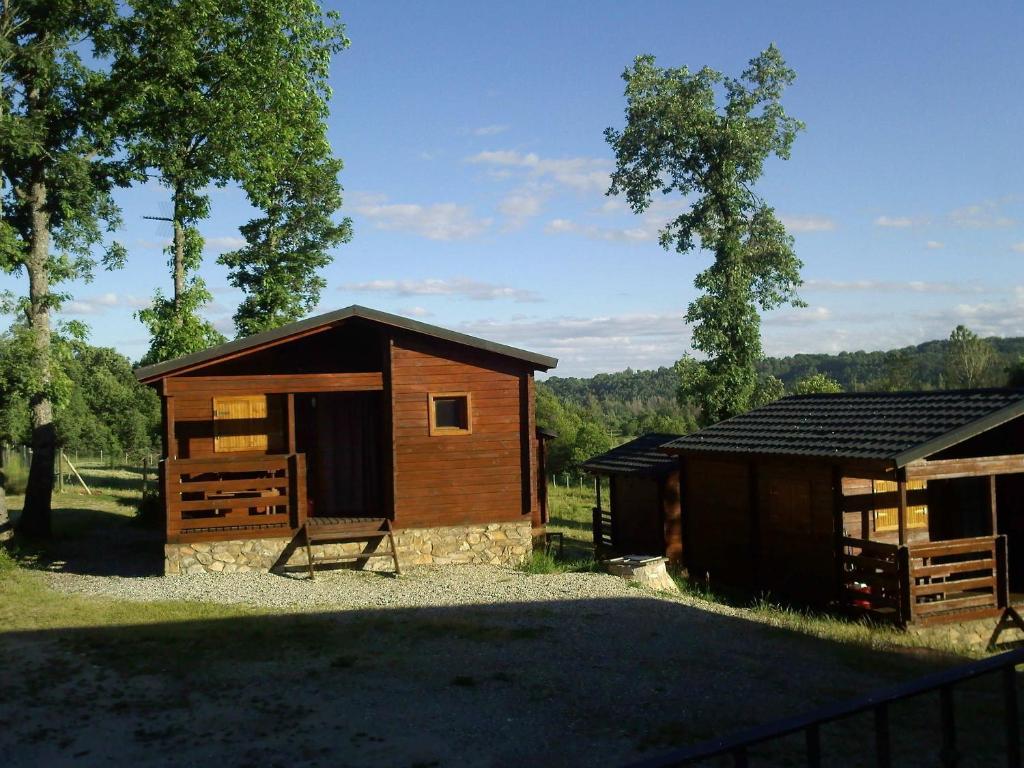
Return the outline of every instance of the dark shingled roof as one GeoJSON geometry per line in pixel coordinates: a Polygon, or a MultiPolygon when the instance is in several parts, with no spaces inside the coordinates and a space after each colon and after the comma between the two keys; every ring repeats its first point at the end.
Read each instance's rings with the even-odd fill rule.
{"type": "Polygon", "coordinates": [[[675,458],[659,450],[660,446],[680,436],[672,434],[651,433],[619,446],[603,454],[594,457],[584,462],[583,469],[596,474],[625,474],[658,475],[666,474],[678,466],[675,458]]]}
{"type": "Polygon", "coordinates": [[[923,392],[818,394],[791,396],[669,442],[662,449],[675,453],[712,452],[779,455],[891,461],[898,467],[951,446],[1024,413],[1024,390],[995,389],[923,392]]]}
{"type": "Polygon", "coordinates": [[[135,376],[139,380],[147,383],[185,368],[213,361],[223,356],[259,347],[310,330],[342,322],[351,318],[359,318],[524,361],[541,370],[547,370],[557,365],[556,358],[494,342],[385,312],[356,305],[348,307],[298,321],[270,330],[167,361],[136,369],[135,376]]]}

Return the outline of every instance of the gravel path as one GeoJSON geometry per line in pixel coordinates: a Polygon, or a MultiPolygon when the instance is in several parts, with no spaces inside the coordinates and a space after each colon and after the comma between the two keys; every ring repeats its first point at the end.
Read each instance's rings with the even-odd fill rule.
{"type": "MultiPolygon", "coordinates": [[[[603,598],[652,598],[656,593],[631,586],[622,578],[598,573],[573,573],[538,575],[492,566],[454,566],[411,567],[400,577],[370,572],[338,570],[319,573],[312,583],[305,574],[281,575],[262,573],[207,574],[182,577],[150,577],[138,578],[104,577],[65,573],[47,573],[48,584],[57,591],[141,602],[182,600],[275,609],[358,609],[436,607],[558,601],[603,598]]],[[[687,598],[662,596],[689,603],[687,598]]]]}

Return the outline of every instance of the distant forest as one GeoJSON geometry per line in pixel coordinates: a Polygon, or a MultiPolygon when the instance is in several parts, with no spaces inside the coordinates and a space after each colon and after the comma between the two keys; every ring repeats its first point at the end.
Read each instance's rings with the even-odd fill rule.
{"type": "MultiPolygon", "coordinates": [[[[551,449],[551,469],[555,472],[571,472],[585,459],[635,436],[649,432],[685,433],[697,429],[699,415],[692,406],[680,402],[679,393],[681,378],[676,368],[662,367],[655,370],[630,370],[584,378],[553,376],[538,384],[538,423],[560,434],[551,449]]],[[[950,340],[939,340],[882,352],[843,352],[836,354],[799,354],[788,357],[763,359],[760,373],[780,379],[787,393],[793,393],[801,382],[820,374],[830,378],[845,391],[890,391],[943,389],[958,386],[948,382],[950,340]]],[[[990,352],[977,386],[1020,386],[1024,338],[992,338],[981,340],[990,352]]]]}

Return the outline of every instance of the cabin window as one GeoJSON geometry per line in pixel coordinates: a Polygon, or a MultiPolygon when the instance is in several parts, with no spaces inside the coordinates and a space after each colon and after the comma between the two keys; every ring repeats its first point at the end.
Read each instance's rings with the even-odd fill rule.
{"type": "MultiPolygon", "coordinates": [[[[875,507],[874,514],[875,531],[889,531],[898,530],[898,506],[890,507],[875,507]]],[[[927,505],[907,506],[906,525],[907,529],[928,527],[928,510],[927,505]]],[[[899,489],[896,481],[876,480],[873,483],[873,494],[894,493],[899,489]]],[[[927,480],[908,480],[906,485],[907,491],[927,489],[927,480]]]]}
{"type": "Polygon", "coordinates": [[[213,398],[214,430],[214,452],[266,451],[268,447],[267,410],[267,399],[265,395],[249,395],[245,396],[219,397],[213,398]]]}
{"type": "Polygon", "coordinates": [[[429,395],[429,423],[431,435],[471,434],[472,410],[470,393],[464,392],[456,393],[433,393],[429,395]]]}

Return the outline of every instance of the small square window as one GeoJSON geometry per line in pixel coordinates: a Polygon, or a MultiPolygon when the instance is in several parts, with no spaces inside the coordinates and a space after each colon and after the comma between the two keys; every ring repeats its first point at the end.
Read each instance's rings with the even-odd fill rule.
{"type": "Polygon", "coordinates": [[[471,399],[469,393],[435,393],[429,395],[429,422],[431,435],[471,434],[471,399]]]}

